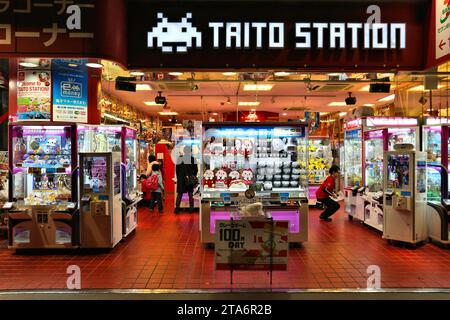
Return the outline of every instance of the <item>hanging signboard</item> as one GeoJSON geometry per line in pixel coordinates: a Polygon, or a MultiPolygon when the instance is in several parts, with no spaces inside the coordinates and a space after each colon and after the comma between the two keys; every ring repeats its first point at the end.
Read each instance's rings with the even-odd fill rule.
{"type": "Polygon", "coordinates": [[[445,56],[450,54],[450,0],[436,0],[436,10],[435,14],[436,28],[436,40],[435,45],[436,59],[439,59],[445,56]]]}
{"type": "Polygon", "coordinates": [[[394,68],[420,70],[424,64],[424,52],[425,32],[428,20],[424,13],[430,6],[426,1],[416,1],[406,4],[402,1],[385,2],[373,5],[364,1],[353,1],[347,5],[339,5],[332,1],[283,1],[237,2],[230,6],[229,1],[215,1],[212,7],[210,2],[182,1],[175,6],[169,1],[148,1],[132,0],[128,2],[128,60],[130,68],[148,67],[157,68],[310,68],[318,69],[333,67],[358,69],[385,68],[394,68]]]}
{"type": "Polygon", "coordinates": [[[245,219],[232,221],[228,220],[220,220],[216,221],[215,239],[215,262],[217,270],[287,270],[289,241],[288,243],[288,235],[289,221],[276,221],[252,218],[252,220],[245,219]]]}
{"type": "Polygon", "coordinates": [[[53,91],[53,121],[76,122],[87,123],[88,117],[88,94],[87,96],[88,87],[87,68],[86,66],[87,60],[81,59],[52,59],[53,91]]]}
{"type": "Polygon", "coordinates": [[[19,62],[19,67],[17,79],[17,94],[18,120],[37,121],[50,121],[51,115],[51,82],[50,59],[21,59],[19,62]],[[33,66],[33,68],[22,67],[25,66],[33,66]]]}

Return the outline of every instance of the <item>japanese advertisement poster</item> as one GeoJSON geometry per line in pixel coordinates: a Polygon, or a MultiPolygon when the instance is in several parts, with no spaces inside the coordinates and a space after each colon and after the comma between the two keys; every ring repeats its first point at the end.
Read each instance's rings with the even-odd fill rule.
{"type": "Polygon", "coordinates": [[[17,82],[17,95],[18,117],[19,120],[30,120],[49,121],[51,116],[51,84],[50,59],[26,59],[19,61],[19,66],[17,82]],[[22,66],[28,64],[36,66],[32,68],[26,68],[22,66]]]}
{"type": "Polygon", "coordinates": [[[289,244],[288,239],[288,221],[276,221],[257,219],[255,218],[251,220],[238,220],[234,221],[220,220],[216,221],[215,240],[215,256],[216,270],[280,270],[287,270],[289,244]]]}
{"type": "Polygon", "coordinates": [[[53,121],[65,121],[86,123],[88,119],[88,109],[88,99],[87,90],[88,84],[86,60],[60,59],[53,59],[52,63],[53,83],[53,121]]]}

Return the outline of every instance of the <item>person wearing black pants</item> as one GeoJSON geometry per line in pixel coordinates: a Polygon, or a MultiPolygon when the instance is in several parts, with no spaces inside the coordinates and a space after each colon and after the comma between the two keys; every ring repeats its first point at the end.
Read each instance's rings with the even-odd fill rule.
{"type": "Polygon", "coordinates": [[[180,213],[181,209],[180,207],[183,194],[187,193],[189,197],[189,211],[191,214],[194,210],[194,204],[193,193],[195,186],[188,184],[188,177],[197,177],[198,171],[198,167],[196,162],[192,155],[191,147],[185,145],[184,150],[184,154],[180,156],[177,160],[176,169],[176,176],[177,184],[176,188],[177,194],[175,212],[176,214],[180,213]]]}
{"type": "Polygon", "coordinates": [[[338,202],[334,201],[331,197],[338,197],[334,191],[335,185],[335,180],[339,175],[340,169],[337,165],[333,165],[329,170],[329,175],[316,192],[316,196],[318,201],[322,202],[327,208],[321,213],[320,218],[323,221],[331,222],[333,220],[329,217],[339,210],[340,206],[338,202]]]}

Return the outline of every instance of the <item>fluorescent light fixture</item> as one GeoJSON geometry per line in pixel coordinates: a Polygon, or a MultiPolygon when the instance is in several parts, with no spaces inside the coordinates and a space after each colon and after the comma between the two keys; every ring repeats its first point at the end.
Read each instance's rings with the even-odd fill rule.
{"type": "Polygon", "coordinates": [[[180,76],[184,74],[181,72],[169,72],[168,74],[172,76],[180,76]]]}
{"type": "Polygon", "coordinates": [[[367,86],[362,87],[359,91],[365,92],[369,92],[370,88],[370,85],[365,85],[367,86]]]}
{"type": "Polygon", "coordinates": [[[282,116],[287,116],[287,113],[282,113],[282,116]]]}
{"type": "Polygon", "coordinates": [[[363,106],[370,107],[372,107],[376,105],[372,103],[366,103],[368,104],[364,104],[363,106]]]}
{"type": "Polygon", "coordinates": [[[275,85],[271,84],[245,84],[243,90],[246,91],[270,91],[273,87],[275,85]]]}
{"type": "Polygon", "coordinates": [[[348,105],[344,102],[332,102],[328,104],[328,106],[335,107],[345,106],[348,105]]]}
{"type": "Polygon", "coordinates": [[[339,115],[339,117],[343,117],[347,115],[347,112],[340,112],[339,115]]]}
{"type": "Polygon", "coordinates": [[[133,76],[144,76],[145,74],[144,72],[140,71],[134,71],[130,72],[130,75],[133,76]]]}
{"type": "Polygon", "coordinates": [[[103,65],[98,63],[86,63],[86,66],[92,68],[103,68],[103,65]]]}
{"type": "Polygon", "coordinates": [[[166,116],[174,115],[178,115],[178,112],[168,111],[163,111],[158,113],[161,115],[168,115],[166,116]]]}
{"type": "MultiPolygon", "coordinates": [[[[410,91],[416,92],[425,91],[424,85],[420,85],[413,87],[407,90],[410,91]]],[[[439,84],[437,89],[442,89],[444,86],[439,84]]]]}
{"type": "Polygon", "coordinates": [[[341,73],[328,73],[328,76],[340,76],[343,74],[341,73]]]}
{"type": "Polygon", "coordinates": [[[392,94],[390,95],[380,99],[377,100],[381,102],[391,101],[395,99],[395,94],[392,94]]]}
{"type": "Polygon", "coordinates": [[[280,71],[279,72],[275,72],[274,75],[279,77],[283,77],[291,75],[293,73],[288,72],[280,71]]]}
{"type": "Polygon", "coordinates": [[[148,84],[137,84],[136,86],[136,90],[139,91],[151,91],[152,89],[150,85],[148,84]]]}
{"type": "Polygon", "coordinates": [[[256,101],[240,101],[238,104],[238,106],[259,106],[260,104],[260,102],[256,101]]]}
{"type": "Polygon", "coordinates": [[[214,113],[211,115],[216,116],[218,115],[218,113],[214,113]]]}
{"type": "Polygon", "coordinates": [[[143,103],[147,106],[160,106],[160,104],[158,104],[154,101],[146,101],[143,103]]]}
{"type": "Polygon", "coordinates": [[[182,124],[180,123],[176,123],[175,126],[182,126],[182,124]]]}
{"type": "Polygon", "coordinates": [[[38,67],[38,64],[31,62],[20,62],[19,65],[23,67],[30,68],[34,68],[38,67]]]}
{"type": "Polygon", "coordinates": [[[234,76],[238,73],[234,72],[223,72],[222,75],[227,76],[234,76]]]}

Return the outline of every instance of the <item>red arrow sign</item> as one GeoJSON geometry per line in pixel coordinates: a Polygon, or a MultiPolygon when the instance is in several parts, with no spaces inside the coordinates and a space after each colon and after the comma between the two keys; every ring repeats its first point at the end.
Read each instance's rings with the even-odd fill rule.
{"type": "Polygon", "coordinates": [[[442,38],[439,45],[439,47],[442,51],[443,50],[443,46],[447,43],[445,42],[443,42],[442,38]]]}

